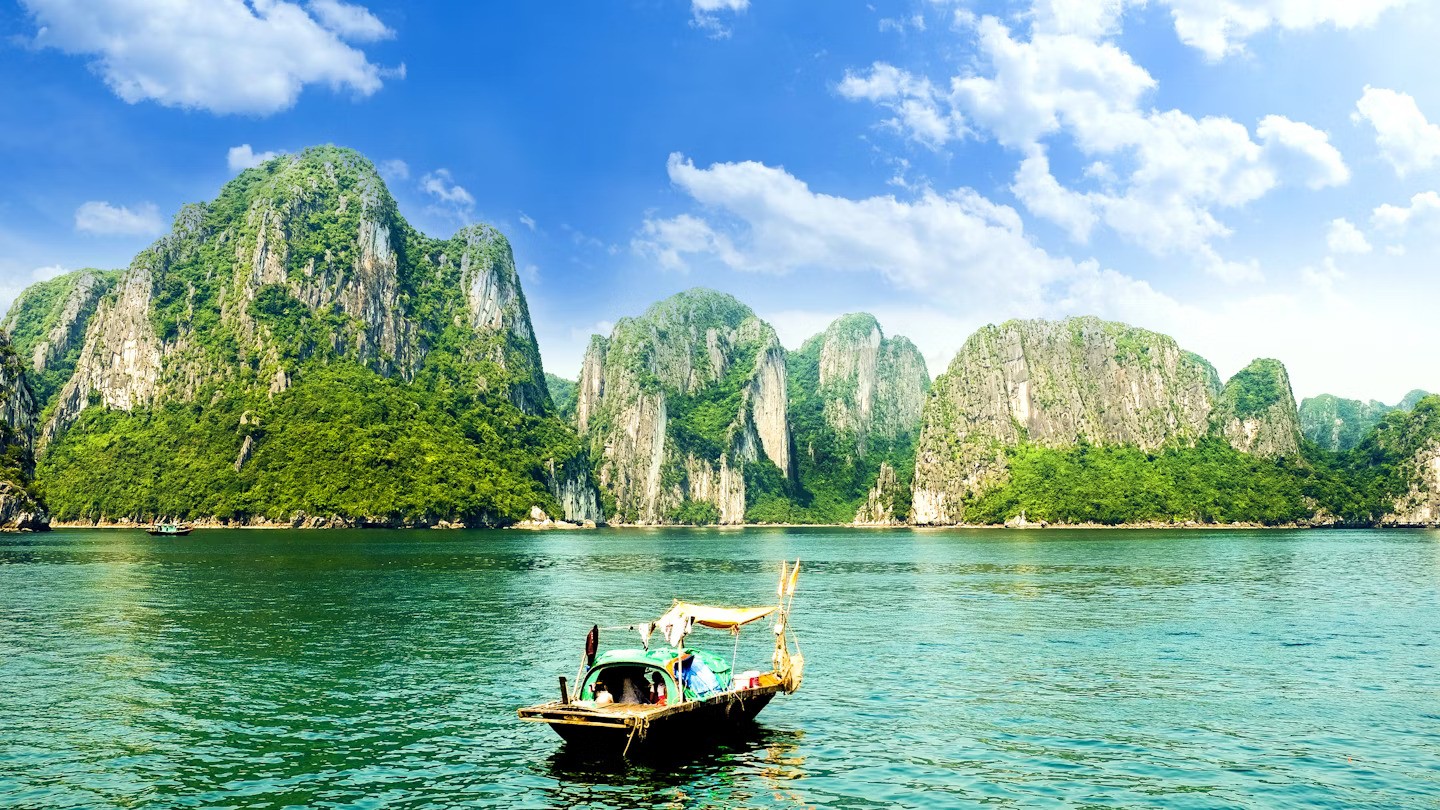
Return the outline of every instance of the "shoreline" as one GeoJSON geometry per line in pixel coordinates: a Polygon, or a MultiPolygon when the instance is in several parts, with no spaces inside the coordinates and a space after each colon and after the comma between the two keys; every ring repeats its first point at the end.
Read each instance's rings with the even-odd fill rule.
{"type": "MultiPolygon", "coordinates": [[[[577,524],[561,521],[537,522],[525,521],[513,524],[470,526],[445,522],[433,525],[400,525],[327,523],[322,525],[271,523],[225,523],[210,521],[189,522],[194,529],[225,529],[262,531],[281,530],[325,531],[339,529],[464,531],[469,530],[556,531],[587,531],[611,528],[620,529],[738,531],[753,529],[808,529],[905,530],[924,532],[939,532],[961,530],[1060,531],[1115,530],[1198,530],[1245,531],[1260,530],[1291,531],[1313,529],[1438,529],[1440,525],[1410,524],[1376,524],[1362,525],[1289,523],[1283,524],[1236,523],[1154,523],[1150,522],[1115,524],[1082,523],[1078,524],[958,524],[936,525],[827,523],[765,523],[693,525],[681,524],[577,524]]],[[[50,523],[49,529],[57,530],[96,529],[107,530],[143,530],[152,524],[128,522],[63,521],[50,523]]]]}

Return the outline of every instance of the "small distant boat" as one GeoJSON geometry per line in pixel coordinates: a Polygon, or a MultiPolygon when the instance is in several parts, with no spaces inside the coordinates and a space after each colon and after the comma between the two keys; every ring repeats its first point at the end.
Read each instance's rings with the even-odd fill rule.
{"type": "Polygon", "coordinates": [[[182,523],[158,523],[147,528],[147,534],[154,536],[184,536],[190,534],[194,528],[190,524],[182,523]]]}
{"type": "Polygon", "coordinates": [[[642,649],[615,649],[598,654],[600,627],[591,628],[573,695],[564,676],[559,678],[560,699],[517,710],[522,720],[547,724],[569,745],[593,754],[625,756],[643,747],[651,749],[667,741],[695,749],[752,720],[779,693],[791,694],[801,687],[804,659],[788,625],[799,569],[798,559],[793,567],[782,565],[777,604],[755,607],[729,608],[695,604],[678,600],[658,621],[607,629],[634,630],[640,634],[642,649]],[[748,670],[736,673],[736,659],[689,645],[688,636],[697,627],[729,631],[737,651],[740,628],[773,616],[776,641],[769,671],[748,670]],[[664,642],[652,648],[649,639],[658,633],[664,642]]]}

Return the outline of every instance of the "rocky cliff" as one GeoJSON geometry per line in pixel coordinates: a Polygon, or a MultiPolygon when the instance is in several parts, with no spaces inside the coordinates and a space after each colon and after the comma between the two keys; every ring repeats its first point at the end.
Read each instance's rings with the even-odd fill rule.
{"type": "MultiPolygon", "coordinates": [[[[224,187],[216,201],[182,208],[171,232],[137,257],[89,320],[74,368],[43,428],[42,444],[68,440],[67,431],[79,431],[72,444],[85,443],[96,431],[125,432],[133,427],[107,413],[157,414],[190,406],[197,419],[232,417],[231,434],[216,449],[237,478],[224,487],[245,489],[251,466],[280,464],[302,479],[306,465],[326,462],[275,452],[276,424],[268,416],[296,386],[338,376],[356,388],[354,406],[364,411],[382,394],[413,401],[416,414],[449,412],[457,424],[434,423],[435,436],[387,436],[381,444],[364,446],[362,436],[309,436],[317,453],[349,452],[357,465],[412,452],[433,460],[456,452],[477,463],[504,450],[510,470],[481,473],[462,509],[439,492],[430,507],[411,506],[405,520],[421,523],[457,519],[456,508],[476,523],[522,516],[535,504],[574,520],[598,518],[598,498],[576,456],[583,451],[555,417],[510,247],[501,233],[485,225],[469,226],[448,240],[429,238],[407,225],[372,164],[351,150],[320,146],[248,169],[224,187]],[[541,489],[532,499],[522,491],[533,484],[541,489]],[[426,450],[426,442],[441,442],[443,451],[426,450]]],[[[289,501],[264,506],[272,520],[286,509],[312,511],[330,508],[297,484],[289,501]]],[[[318,428],[348,413],[318,413],[284,429],[318,428]]],[[[236,497],[233,509],[241,520],[256,498],[236,497]]],[[[408,419],[380,408],[361,419],[408,419]]],[[[109,509],[136,502],[138,496],[111,499],[109,509]]],[[[158,470],[120,470],[154,477],[158,470]]],[[[88,516],[99,505],[77,507],[88,516]]],[[[424,479],[440,473],[417,471],[424,479]]]]}
{"type": "Polygon", "coordinates": [[[48,514],[35,495],[31,486],[34,469],[36,406],[25,375],[30,367],[12,347],[6,338],[0,336],[0,531],[46,529],[50,523],[48,514]]]}
{"type": "Polygon", "coordinates": [[[595,461],[598,480],[615,519],[630,523],[700,522],[743,523],[751,485],[772,469],[782,479],[794,478],[792,443],[786,414],[788,403],[785,353],[773,329],[732,297],[709,290],[692,290],[659,302],[640,316],[620,320],[609,337],[593,339],[583,361],[576,402],[576,421],[595,461]]]}
{"type": "Polygon", "coordinates": [[[840,317],[825,332],[810,339],[790,359],[791,367],[809,372],[809,365],[814,365],[813,384],[806,373],[802,379],[807,388],[812,387],[826,426],[836,434],[844,437],[857,456],[865,456],[869,446],[890,444],[917,433],[929,378],[922,355],[908,339],[899,336],[887,338],[875,318],[865,312],[840,317]]]}
{"type": "Polygon", "coordinates": [[[120,275],[118,271],[84,269],[31,285],[14,301],[0,328],[9,339],[13,348],[27,363],[26,377],[38,407],[43,411],[73,373],[91,319],[104,296],[113,289],[120,275]]]}
{"type": "Polygon", "coordinates": [[[852,523],[858,526],[885,526],[898,525],[904,522],[907,516],[905,506],[909,494],[907,488],[900,480],[895,469],[887,462],[882,462],[873,485],[868,492],[865,501],[856,512],[852,523]]]}
{"type": "Polygon", "coordinates": [[[1254,361],[1227,381],[1218,399],[1211,417],[1212,429],[1240,452],[1266,457],[1299,456],[1301,435],[1298,415],[1287,371],[1278,360],[1261,358],[1254,361]]]}
{"type": "Polygon", "coordinates": [[[886,522],[896,517],[893,511],[880,518],[870,496],[882,490],[888,498],[898,488],[908,489],[913,463],[913,450],[929,380],[923,357],[911,342],[902,336],[887,337],[873,316],[861,313],[842,316],[788,357],[790,416],[797,451],[801,498],[809,504],[802,512],[789,516],[791,520],[811,519],[826,522],[886,522]]]}
{"type": "Polygon", "coordinates": [[[1409,409],[1396,408],[1385,414],[1349,455],[1352,462],[1352,478],[1358,489],[1369,489],[1383,499],[1369,515],[1362,515],[1387,526],[1440,527],[1440,396],[1430,395],[1421,398],[1409,409]],[[1363,459],[1366,468],[1354,463],[1363,459]]]}
{"type": "Polygon", "coordinates": [[[1130,446],[1146,450],[1192,444],[1207,435],[1210,415],[1221,389],[1214,368],[1167,336],[1086,316],[1058,321],[1014,321],[981,329],[968,339],[946,372],[934,382],[926,402],[916,457],[912,520],[919,524],[950,524],[964,521],[966,500],[1004,477],[1006,449],[1026,442],[1044,447],[1066,447],[1081,443],[1130,446]]]}
{"type": "Polygon", "coordinates": [[[1395,410],[1408,411],[1428,393],[1418,389],[1410,392],[1396,405],[1392,406],[1375,400],[1364,402],[1325,394],[1303,400],[1299,407],[1299,417],[1302,434],[1321,448],[1335,452],[1346,451],[1358,445],[1369,431],[1387,414],[1395,410]]]}

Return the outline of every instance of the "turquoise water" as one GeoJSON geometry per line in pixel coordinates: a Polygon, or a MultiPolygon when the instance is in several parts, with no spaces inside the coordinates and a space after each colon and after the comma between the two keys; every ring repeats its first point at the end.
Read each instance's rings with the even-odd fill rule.
{"type": "MultiPolygon", "coordinates": [[[[1440,807],[1440,532],[624,531],[584,533],[198,531],[188,539],[154,539],[135,531],[69,531],[0,537],[0,805],[22,807],[831,806],[1440,807]],[[673,596],[736,602],[770,599],[781,557],[804,558],[795,621],[808,665],[804,690],[770,705],[753,731],[706,754],[614,768],[569,757],[549,730],[517,721],[515,707],[552,698],[558,674],[573,674],[588,626],[657,617],[673,596]]],[[[741,665],[765,658],[763,629],[740,651],[741,665]]],[[[611,632],[605,646],[631,640],[611,632]]]]}

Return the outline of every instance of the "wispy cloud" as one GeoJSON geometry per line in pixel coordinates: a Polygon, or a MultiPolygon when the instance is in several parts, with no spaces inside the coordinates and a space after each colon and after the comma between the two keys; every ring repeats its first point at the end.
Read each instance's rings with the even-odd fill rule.
{"type": "Polygon", "coordinates": [[[166,229],[155,203],[142,203],[133,208],[118,206],[102,201],[87,201],[77,208],[74,217],[74,227],[79,232],[100,235],[132,236],[139,235],[158,235],[166,229]]]}

